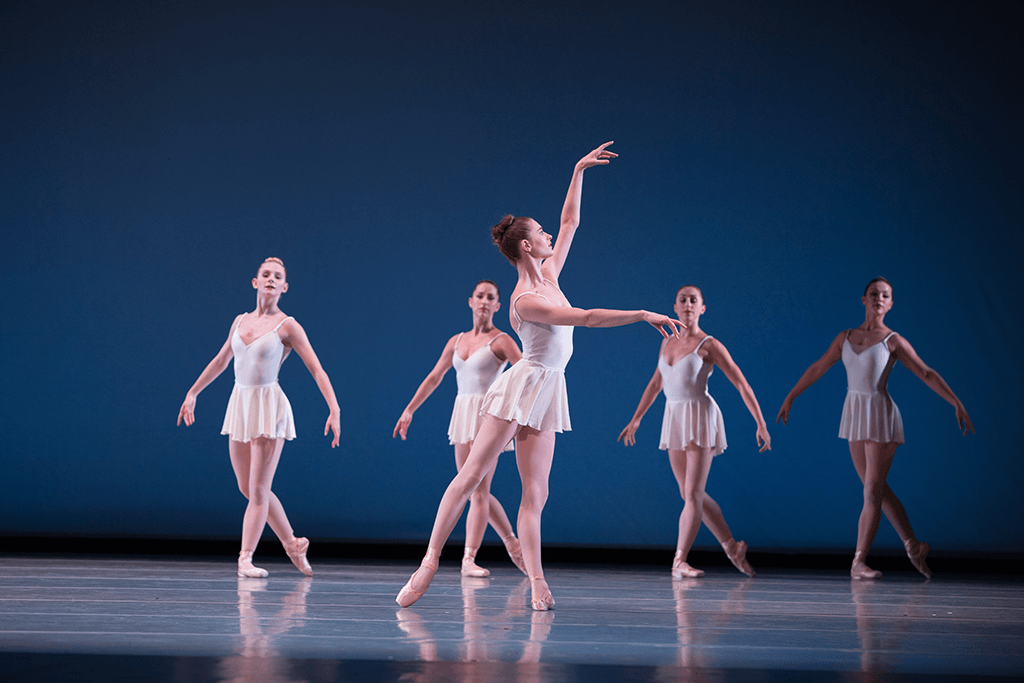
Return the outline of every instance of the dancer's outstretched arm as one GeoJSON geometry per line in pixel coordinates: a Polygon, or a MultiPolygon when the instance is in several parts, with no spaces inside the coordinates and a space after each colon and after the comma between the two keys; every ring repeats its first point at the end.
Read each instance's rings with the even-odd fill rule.
{"type": "Polygon", "coordinates": [[[836,337],[824,355],[807,369],[786,397],[778,414],[776,422],[780,421],[785,425],[788,421],[788,417],[794,399],[824,375],[827,370],[837,362],[841,360],[843,343],[846,337],[845,330],[836,337]]]}
{"type": "Polygon", "coordinates": [[[594,327],[616,327],[643,321],[648,323],[660,331],[666,339],[671,335],[678,336],[681,330],[686,328],[682,323],[665,315],[644,310],[627,311],[612,309],[583,309],[572,307],[551,305],[544,297],[534,296],[524,297],[515,302],[516,309],[523,320],[544,324],[568,326],[594,327]]]}
{"type": "Polygon", "coordinates": [[[974,434],[974,429],[969,416],[962,403],[939,374],[924,363],[907,340],[898,334],[892,338],[895,345],[894,352],[898,360],[908,368],[936,393],[950,403],[955,408],[958,427],[962,429],[965,436],[969,430],[974,434]]]}
{"type": "MultiPolygon", "coordinates": [[[[617,440],[623,442],[626,447],[636,445],[635,434],[644,416],[662,389],[663,379],[657,366],[654,373],[643,393],[632,419],[622,431],[617,440]]],[[[665,340],[661,343],[664,348],[665,340]]],[[[659,349],[659,358],[661,352],[659,349]]]]}
{"type": "Polygon", "coordinates": [[[239,314],[234,320],[229,330],[228,337],[217,354],[210,362],[193,385],[188,391],[178,414],[177,426],[184,422],[188,427],[195,423],[194,411],[197,397],[204,389],[226,369],[233,356],[233,352],[231,348],[231,339],[235,329],[244,314],[239,314]]]}
{"type": "Polygon", "coordinates": [[[393,438],[400,436],[402,440],[406,440],[407,432],[415,412],[440,384],[448,370],[453,367],[453,358],[456,341],[459,335],[454,335],[448,341],[434,367],[421,384],[399,418],[393,431],[393,438]]]}
{"type": "Polygon", "coordinates": [[[739,392],[748,410],[754,418],[757,425],[756,438],[757,442],[760,447],[759,452],[771,449],[769,433],[755,394],[738,366],[734,361],[725,346],[713,337],[708,345],[708,358],[720,367],[726,376],[739,392]]]}
{"type": "Polygon", "coordinates": [[[561,214],[559,232],[555,243],[553,256],[545,260],[545,275],[555,281],[562,270],[576,230],[580,222],[580,211],[584,169],[599,165],[606,165],[618,155],[605,149],[614,142],[610,141],[600,146],[578,161],[574,169],[561,214]]]}
{"type": "Polygon", "coordinates": [[[340,418],[340,408],[330,381],[310,343],[304,330],[300,324],[293,319],[287,319],[280,329],[280,337],[283,344],[292,348],[296,351],[313,377],[316,383],[329,407],[329,415],[325,424],[324,435],[326,436],[330,430],[334,435],[331,445],[332,448],[339,445],[341,429],[340,418]]]}

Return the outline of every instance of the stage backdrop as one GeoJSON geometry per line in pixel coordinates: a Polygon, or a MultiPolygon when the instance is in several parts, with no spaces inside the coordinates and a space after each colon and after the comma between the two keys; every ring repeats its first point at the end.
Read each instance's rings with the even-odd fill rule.
{"type": "MultiPolygon", "coordinates": [[[[492,278],[508,296],[516,273],[490,243],[489,228],[506,213],[532,216],[554,232],[574,162],[609,139],[620,158],[585,175],[581,223],[560,283],[575,306],[670,310],[677,287],[695,282],[707,295],[701,326],[727,346],[757,394],[772,435],[772,451],[757,453],[754,421],[720,370],[709,383],[727,424],[729,449],[714,461],[708,485],[737,536],[758,548],[853,548],[862,493],[845,442],[836,437],[846,383],[838,366],[796,401],[788,427],[773,422],[786,392],[840,331],[863,322],[863,286],[878,274],[893,281],[895,305],[886,319],[955,390],[974,419],[977,435],[960,435],[952,408],[901,365],[889,379],[907,431],[889,478],[921,537],[945,552],[1021,553],[1021,310],[1021,4],[798,2],[771,9],[758,3],[375,3],[298,2],[6,2],[0,5],[0,216],[3,232],[0,534],[237,537],[245,501],[236,489],[220,427],[233,378],[230,369],[199,397],[195,427],[174,426],[185,392],[225,340],[234,315],[255,308],[251,279],[264,256],[277,255],[287,264],[290,287],[280,306],[302,324],[336,388],[344,416],[340,449],[321,434],[328,410],[299,358],[289,358],[280,375],[297,417],[298,438],[286,445],[274,485],[299,533],[321,539],[424,542],[455,463],[445,433],[455,390],[453,372],[416,415],[406,442],[391,439],[393,425],[450,336],[472,325],[467,299],[477,279],[492,278]]],[[[660,336],[641,324],[617,329],[577,329],[567,379],[573,430],[558,437],[543,531],[547,543],[672,547],[681,503],[665,454],[657,449],[663,398],[652,407],[629,450],[616,442],[655,367],[660,336]]],[[[514,456],[505,454],[492,489],[514,518],[520,494],[514,456]]],[[[877,547],[898,548],[898,537],[883,520],[877,547]]],[[[496,322],[509,332],[507,298],[496,322]]]]}

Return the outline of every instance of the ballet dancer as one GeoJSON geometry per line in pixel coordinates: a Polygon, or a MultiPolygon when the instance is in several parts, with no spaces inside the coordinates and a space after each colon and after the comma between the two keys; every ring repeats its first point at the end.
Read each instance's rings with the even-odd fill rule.
{"type": "Polygon", "coordinates": [[[932,577],[926,561],[930,545],[916,539],[904,507],[886,481],[897,447],[905,441],[900,411],[887,393],[887,378],[898,359],[942,398],[954,406],[957,423],[965,435],[975,430],[963,405],[940,375],[922,361],[908,341],[885,325],[884,318],[893,305],[893,289],[888,280],[879,276],[867,284],[862,300],[865,310],[865,322],[859,327],[839,333],[823,356],[806,370],[782,403],[777,419],[786,425],[794,399],[821,377],[833,365],[841,359],[847,371],[848,387],[838,436],[848,440],[854,466],[863,484],[863,505],[859,520],[856,549],[851,568],[852,579],[878,579],[882,573],[867,567],[866,559],[884,512],[903,542],[908,556],[916,569],[927,578],[932,577]]]}
{"type": "Polygon", "coordinates": [[[408,607],[424,595],[437,569],[440,553],[471,494],[491,469],[502,450],[514,437],[517,463],[522,481],[522,499],[517,522],[524,560],[531,585],[531,607],[539,611],[551,609],[555,603],[544,577],[541,561],[540,519],[547,496],[556,433],[570,429],[564,370],[572,351],[572,326],[611,327],[646,321],[666,336],[679,333],[680,324],[667,316],[641,310],[578,309],[571,306],[559,288],[558,279],[579,223],[584,169],[607,164],[618,155],[606,149],[611,141],[586,154],[575,166],[562,212],[557,243],[553,248],[550,235],[532,218],[507,216],[492,228],[492,237],[502,252],[518,270],[518,282],[511,297],[510,320],[523,345],[523,358],[495,381],[485,396],[481,410],[485,415],[468,457],[441,499],[425,558],[395,599],[403,607],[408,607]]]}
{"type": "Polygon", "coordinates": [[[685,285],[676,292],[674,312],[687,329],[678,337],[671,337],[662,341],[656,370],[642,395],[633,417],[617,438],[627,447],[635,444],[635,434],[643,417],[661,391],[665,393],[666,401],[659,448],[668,451],[670,463],[684,501],[684,507],[679,519],[677,547],[671,571],[673,579],[701,577],[705,573],[688,565],[687,558],[702,521],[712,532],[735,567],[748,576],[755,576],[755,571],[746,559],[747,543],[734,540],[719,505],[704,491],[713,459],[727,448],[722,412],[707,390],[707,382],[716,363],[739,392],[756,423],[755,437],[761,451],[770,450],[770,437],[755,394],[724,345],[699,328],[699,319],[706,309],[702,292],[697,286],[685,285]]]}
{"type": "MultiPolygon", "coordinates": [[[[510,336],[494,327],[493,316],[500,308],[500,293],[496,284],[489,280],[481,280],[475,287],[468,304],[473,313],[473,330],[457,334],[449,339],[434,367],[420,385],[395,426],[393,436],[405,440],[414,413],[438,386],[449,369],[455,367],[458,391],[448,430],[449,443],[454,446],[457,469],[461,469],[467,458],[481,421],[480,406],[488,388],[510,362],[513,366],[522,357],[519,349],[510,336]]],[[[501,504],[489,491],[494,472],[492,467],[471,496],[466,525],[466,540],[461,571],[463,576],[482,578],[490,575],[489,570],[478,566],[475,561],[488,521],[499,535],[514,564],[525,573],[520,543],[501,504]]],[[[503,451],[513,451],[514,447],[511,441],[503,451]]]]}
{"type": "Polygon", "coordinates": [[[261,264],[251,284],[256,291],[256,310],[236,316],[232,323],[227,340],[190,389],[179,411],[177,424],[193,425],[196,400],[201,391],[222,373],[234,356],[235,383],[228,405],[221,433],[229,436],[229,455],[240,490],[248,501],[243,521],[241,550],[238,561],[238,577],[265,578],[269,572],[252,564],[252,557],[266,524],[271,526],[291,560],[302,573],[310,576],[314,573],[307,559],[308,538],[296,538],[280,501],[270,489],[285,440],[296,438],[291,407],[277,380],[279,368],[292,349],[298,353],[315,380],[329,407],[324,433],[333,432],[332,447],[337,447],[340,437],[340,409],[328,376],[322,367],[301,325],[279,308],[280,296],[289,289],[284,264],[280,259],[271,256],[261,264]]]}

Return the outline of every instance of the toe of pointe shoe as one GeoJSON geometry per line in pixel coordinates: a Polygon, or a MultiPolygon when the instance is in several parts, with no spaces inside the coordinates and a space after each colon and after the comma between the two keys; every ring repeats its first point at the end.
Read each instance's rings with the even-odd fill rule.
{"type": "Polygon", "coordinates": [[[293,563],[305,576],[313,576],[313,570],[307,558],[307,552],[310,544],[306,537],[296,538],[291,544],[283,544],[287,554],[293,563]]]}
{"type": "Polygon", "coordinates": [[[510,558],[513,563],[523,574],[528,576],[528,572],[525,566],[521,546],[518,539],[512,539],[512,544],[506,544],[506,548],[510,558]]]}
{"type": "Polygon", "coordinates": [[[466,577],[479,578],[484,578],[489,577],[490,573],[488,569],[480,567],[472,561],[466,562],[464,559],[461,569],[461,575],[466,577]]]}
{"type": "Polygon", "coordinates": [[[425,564],[421,564],[420,568],[414,573],[396,597],[396,602],[403,608],[409,607],[420,599],[429,587],[429,584],[438,568],[436,564],[432,567],[425,564]],[[412,588],[412,583],[416,576],[422,570],[428,570],[430,573],[427,584],[423,589],[418,591],[412,588]]]}
{"type": "Polygon", "coordinates": [[[912,549],[908,548],[908,556],[915,568],[923,575],[927,578],[932,578],[932,574],[926,562],[927,556],[930,550],[930,544],[923,542],[919,542],[912,549]]]}
{"type": "Polygon", "coordinates": [[[530,581],[533,594],[531,598],[531,606],[534,611],[547,611],[553,609],[555,602],[546,581],[543,577],[531,577],[530,581]]]}
{"type": "Polygon", "coordinates": [[[735,544],[733,553],[726,552],[727,556],[735,567],[741,572],[750,577],[754,577],[756,573],[752,566],[746,558],[746,555],[748,547],[745,541],[739,541],[735,544]]]}
{"type": "Polygon", "coordinates": [[[874,580],[882,577],[882,572],[865,567],[860,569],[851,569],[851,579],[856,580],[874,580]]]}

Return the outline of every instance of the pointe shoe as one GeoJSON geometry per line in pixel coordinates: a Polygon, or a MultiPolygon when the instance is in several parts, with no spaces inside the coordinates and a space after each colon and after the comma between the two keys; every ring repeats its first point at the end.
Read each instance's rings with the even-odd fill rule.
{"type": "Polygon", "coordinates": [[[514,535],[507,539],[502,539],[510,558],[513,563],[523,574],[528,576],[528,572],[525,566],[520,541],[514,535]]]}
{"type": "Polygon", "coordinates": [[[253,552],[242,551],[239,555],[238,562],[238,568],[237,572],[239,577],[246,578],[263,578],[267,577],[269,573],[264,569],[253,566],[252,562],[253,552]]]}
{"type": "Polygon", "coordinates": [[[932,574],[926,563],[926,558],[930,550],[930,544],[913,539],[905,542],[904,544],[909,558],[916,569],[927,578],[932,578],[932,574]]]}
{"type": "Polygon", "coordinates": [[[282,541],[282,545],[292,562],[305,576],[313,576],[313,571],[306,556],[309,545],[308,539],[303,537],[294,537],[289,541],[282,541]]]}
{"type": "Polygon", "coordinates": [[[865,553],[857,551],[855,554],[851,569],[851,578],[857,580],[863,579],[872,580],[881,578],[882,572],[869,568],[866,564],[864,559],[865,553]]]}
{"type": "Polygon", "coordinates": [[[704,576],[704,571],[692,567],[684,560],[681,552],[677,550],[671,570],[672,579],[693,578],[698,578],[704,576]]]}
{"type": "Polygon", "coordinates": [[[420,567],[416,570],[396,597],[396,602],[403,608],[408,607],[418,601],[429,587],[431,581],[438,568],[438,560],[436,556],[431,558],[429,554],[421,563],[420,567]],[[428,573],[426,584],[422,589],[418,591],[412,588],[412,583],[416,577],[422,570],[428,573]]]}
{"type": "Polygon", "coordinates": [[[467,555],[462,558],[461,575],[466,577],[481,578],[485,578],[490,575],[490,571],[477,565],[474,556],[467,555]]]}
{"type": "Polygon", "coordinates": [[[531,606],[534,611],[545,611],[550,610],[554,607],[555,602],[544,577],[542,576],[529,576],[531,588],[531,606]]]}
{"type": "Polygon", "coordinates": [[[754,577],[756,572],[746,558],[746,554],[748,546],[745,541],[736,541],[732,540],[731,545],[732,550],[730,553],[730,547],[723,543],[722,546],[727,556],[735,567],[740,571],[749,577],[754,577]]]}

